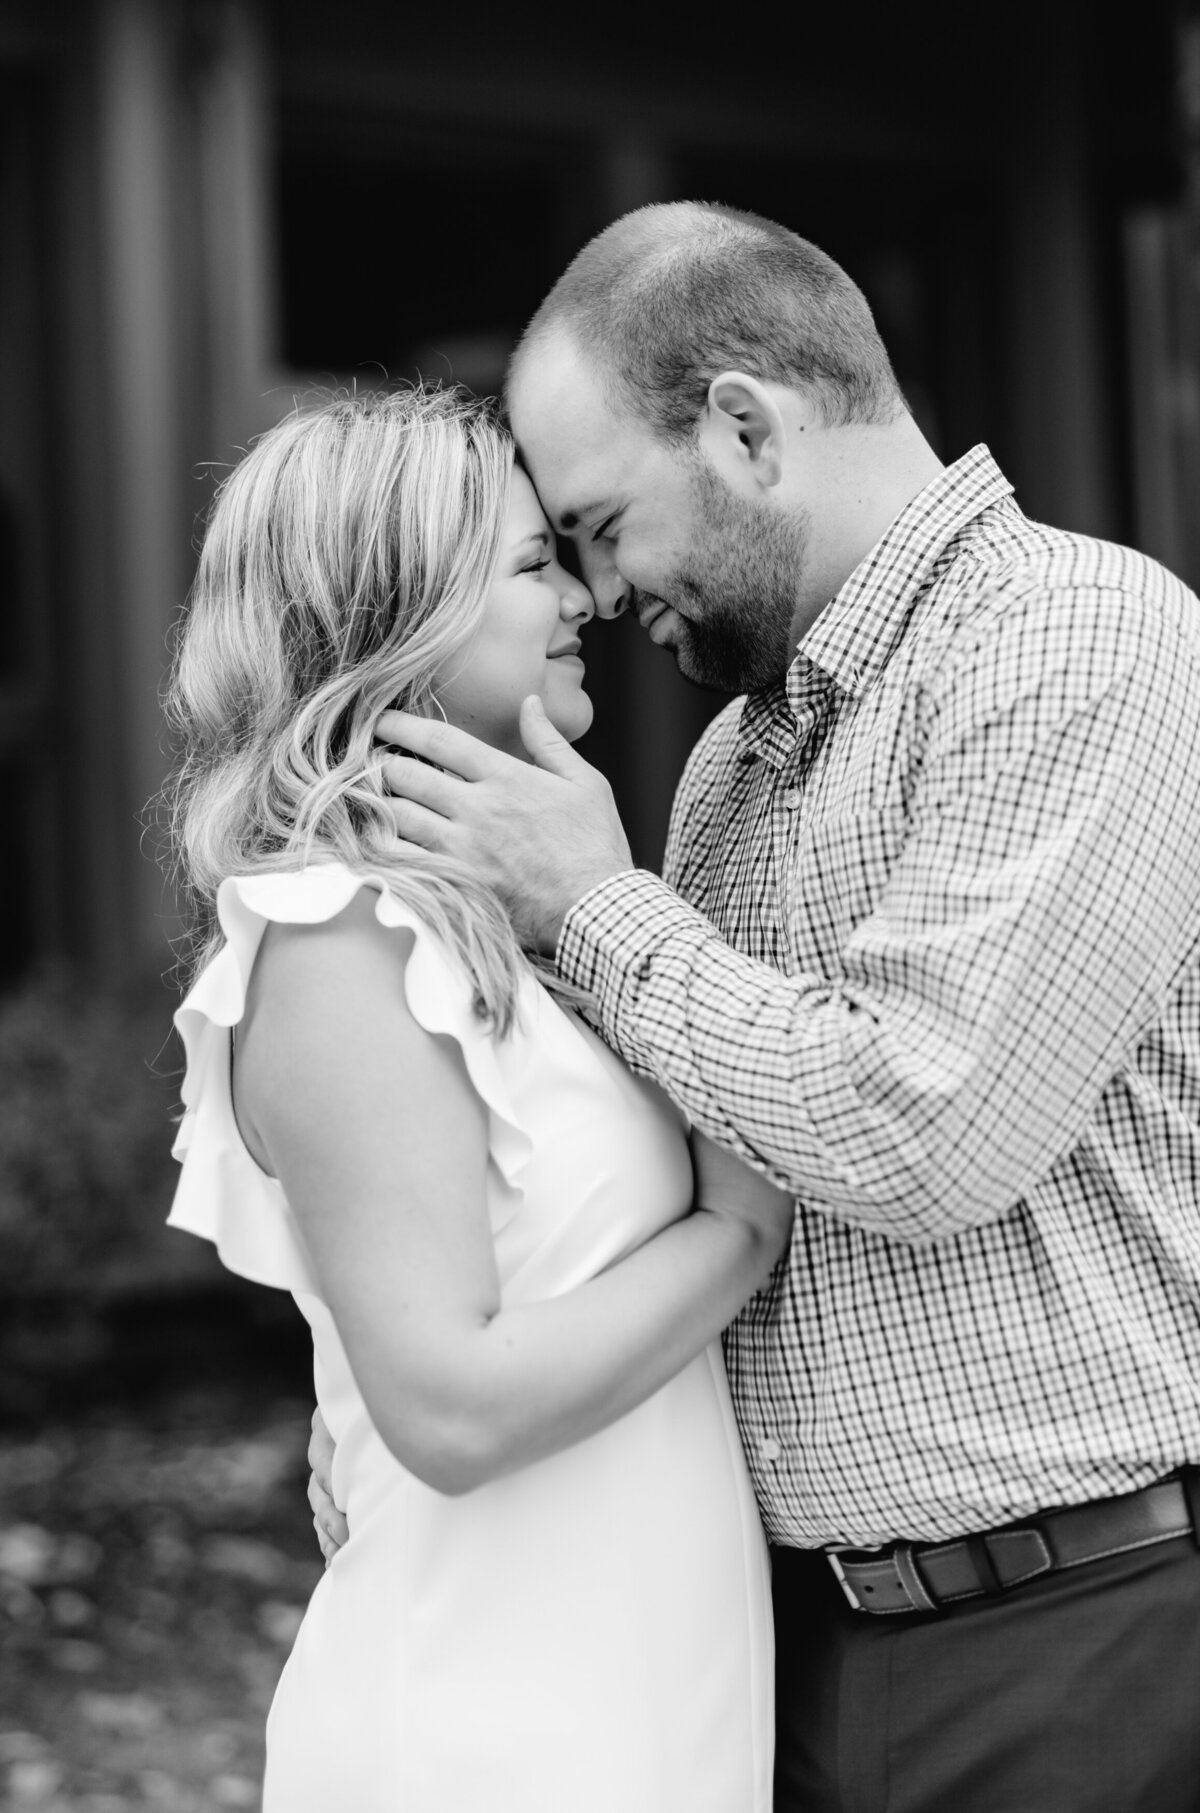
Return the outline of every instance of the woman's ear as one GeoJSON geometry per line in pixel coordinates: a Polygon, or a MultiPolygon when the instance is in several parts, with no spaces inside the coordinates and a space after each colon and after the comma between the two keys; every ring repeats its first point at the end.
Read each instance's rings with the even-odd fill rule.
{"type": "Polygon", "coordinates": [[[731,483],[740,480],[739,490],[750,480],[766,490],[778,484],[782,475],[786,436],[782,411],[770,388],[751,375],[730,370],[715,377],[708,388],[705,411],[700,424],[700,443],[715,466],[731,483]]]}

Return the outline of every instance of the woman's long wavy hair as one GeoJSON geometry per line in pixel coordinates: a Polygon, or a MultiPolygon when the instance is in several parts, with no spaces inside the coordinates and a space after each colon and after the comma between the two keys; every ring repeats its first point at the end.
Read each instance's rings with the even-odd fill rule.
{"type": "Polygon", "coordinates": [[[214,500],[188,605],[180,627],[166,706],[179,757],[166,789],[172,869],[191,908],[192,933],[184,967],[193,975],[223,942],[216,916],[216,889],[227,876],[298,868],[328,858],[386,878],[393,892],[456,951],[475,984],[477,1008],[502,1033],[510,1028],[523,958],[499,898],[451,859],[397,846],[373,731],[379,712],[391,706],[426,715],[435,703],[434,676],[469,641],[481,618],[506,522],[514,455],[512,439],[489,406],[455,390],[408,388],[387,393],[345,395],[303,406],[261,437],[223,483],[214,500]]]}

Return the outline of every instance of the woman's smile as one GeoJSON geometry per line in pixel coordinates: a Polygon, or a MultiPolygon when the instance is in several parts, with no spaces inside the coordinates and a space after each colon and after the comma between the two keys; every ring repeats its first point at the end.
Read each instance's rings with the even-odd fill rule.
{"type": "Polygon", "coordinates": [[[513,473],[509,510],[495,574],[474,636],[436,678],[436,695],[449,721],[499,749],[526,758],[519,727],[520,703],[531,694],[539,697],[553,726],[570,741],[582,736],[591,723],[592,705],[582,687],[585,672],[578,629],[593,615],[594,605],[588,589],[559,563],[552,531],[528,476],[518,466],[513,473]]]}

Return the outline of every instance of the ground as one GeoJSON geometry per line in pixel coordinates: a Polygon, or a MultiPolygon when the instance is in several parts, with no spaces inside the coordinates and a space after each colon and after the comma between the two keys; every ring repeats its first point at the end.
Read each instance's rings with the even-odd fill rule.
{"type": "Polygon", "coordinates": [[[48,1421],[34,1432],[0,1427],[0,1813],[126,1813],[127,1809],[212,1813],[259,1806],[265,1714],[300,1617],[322,1568],[305,1495],[309,1401],[269,1392],[260,1402],[245,1381],[189,1390],[126,1406],[101,1405],[48,1421]]]}

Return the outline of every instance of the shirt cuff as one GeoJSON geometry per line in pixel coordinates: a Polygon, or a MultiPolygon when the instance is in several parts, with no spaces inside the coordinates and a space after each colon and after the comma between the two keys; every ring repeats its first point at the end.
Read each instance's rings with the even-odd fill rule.
{"type": "Polygon", "coordinates": [[[620,1043],[622,1032],[632,1039],[633,1025],[621,1026],[622,1017],[632,1015],[640,982],[644,980],[647,963],[675,932],[694,928],[698,917],[663,880],[646,870],[628,870],[605,879],[576,902],[564,920],[556,951],[556,964],[560,975],[592,995],[602,1025],[620,1043]]]}

